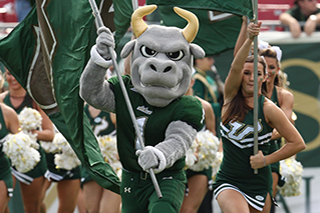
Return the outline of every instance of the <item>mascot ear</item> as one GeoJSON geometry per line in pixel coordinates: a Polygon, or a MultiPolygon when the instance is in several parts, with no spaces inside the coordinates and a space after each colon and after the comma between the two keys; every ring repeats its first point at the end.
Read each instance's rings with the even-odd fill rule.
{"type": "Polygon", "coordinates": [[[120,55],[121,58],[126,58],[134,48],[136,41],[137,40],[132,40],[127,43],[126,44],[123,48],[120,55]]]}
{"type": "Polygon", "coordinates": [[[190,43],[190,49],[191,53],[194,57],[196,59],[200,59],[205,57],[205,53],[203,49],[198,45],[193,43],[190,43]]]}

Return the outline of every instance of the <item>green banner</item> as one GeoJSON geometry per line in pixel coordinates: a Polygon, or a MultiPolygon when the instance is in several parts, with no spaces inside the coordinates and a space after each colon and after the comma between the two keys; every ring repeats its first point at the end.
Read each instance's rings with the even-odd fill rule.
{"type": "Polygon", "coordinates": [[[36,5],[24,20],[6,37],[0,41],[0,59],[19,82],[28,92],[39,105],[48,115],[55,125],[66,138],[76,153],[78,157],[96,182],[105,188],[109,189],[119,194],[119,179],[109,164],[107,164],[101,154],[96,138],[93,133],[88,120],[83,110],[83,101],[79,96],[79,78],[89,58],[89,54],[91,47],[95,42],[96,34],[94,19],[90,5],[87,0],[62,0],[48,1],[47,4],[43,4],[43,0],[36,0],[36,5]]]}
{"type": "Polygon", "coordinates": [[[170,6],[175,6],[188,9],[200,9],[216,11],[235,14],[240,16],[244,15],[252,19],[253,17],[252,1],[250,0],[146,0],[146,4],[152,4],[170,6]]]}
{"type": "MultiPolygon", "coordinates": [[[[211,11],[205,10],[196,9],[192,9],[188,8],[187,10],[193,13],[198,17],[199,23],[199,29],[197,35],[192,43],[198,44],[200,46],[204,49],[207,56],[216,54],[225,51],[234,47],[241,27],[242,21],[241,17],[229,14],[211,11]]],[[[159,11],[161,18],[162,24],[166,26],[174,26],[178,27],[182,29],[187,25],[187,21],[176,14],[171,6],[159,6],[159,11]]]]}

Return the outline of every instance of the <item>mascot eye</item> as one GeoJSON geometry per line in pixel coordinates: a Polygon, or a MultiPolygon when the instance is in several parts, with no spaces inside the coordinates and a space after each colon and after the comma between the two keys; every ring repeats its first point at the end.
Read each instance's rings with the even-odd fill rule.
{"type": "Polygon", "coordinates": [[[142,46],[140,49],[142,55],[149,58],[150,57],[152,57],[156,55],[157,53],[156,51],[149,48],[145,46],[142,46]]]}
{"type": "Polygon", "coordinates": [[[167,53],[167,56],[172,60],[177,61],[183,58],[184,57],[184,53],[181,49],[180,51],[167,53]]]}

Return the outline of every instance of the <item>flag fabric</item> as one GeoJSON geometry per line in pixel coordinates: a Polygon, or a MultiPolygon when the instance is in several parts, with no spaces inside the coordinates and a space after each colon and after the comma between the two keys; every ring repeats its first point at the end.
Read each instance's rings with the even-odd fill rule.
{"type": "Polygon", "coordinates": [[[173,1],[169,0],[147,0],[147,4],[154,4],[158,5],[158,8],[161,19],[161,23],[166,26],[175,26],[180,28],[184,28],[188,22],[176,14],[173,10],[173,6],[177,6],[185,9],[193,13],[198,17],[199,23],[199,28],[198,33],[193,43],[197,44],[205,50],[207,56],[210,55],[214,55],[230,49],[234,48],[237,38],[241,28],[242,20],[242,16],[244,15],[252,18],[253,14],[251,0],[199,0],[195,1],[183,0],[177,0],[173,1]]]}
{"type": "Polygon", "coordinates": [[[131,20],[131,16],[133,12],[132,0],[115,0],[113,1],[114,11],[114,16],[115,34],[115,42],[117,46],[123,37],[127,31],[130,26],[131,20]]]}
{"type": "MultiPolygon", "coordinates": [[[[6,37],[0,41],[0,60],[8,69],[17,80],[28,92],[35,101],[47,114],[59,130],[67,139],[81,161],[96,182],[103,187],[119,194],[120,181],[112,169],[104,160],[100,152],[97,140],[92,131],[91,127],[83,109],[84,102],[79,95],[79,79],[84,68],[89,58],[90,47],[95,43],[96,33],[94,18],[88,0],[62,0],[48,1],[44,4],[44,0],[36,0],[36,5],[24,20],[6,37]]],[[[101,0],[96,0],[98,6],[101,0]]]]}
{"type": "MultiPolygon", "coordinates": [[[[211,11],[195,9],[189,9],[187,10],[193,13],[198,17],[199,23],[199,28],[198,33],[193,42],[193,43],[197,44],[203,48],[206,54],[206,56],[210,55],[214,55],[230,49],[234,48],[237,38],[241,28],[242,21],[241,17],[232,15],[225,16],[222,12],[218,14],[211,11]],[[220,15],[221,19],[218,19],[220,15]]],[[[180,28],[184,28],[187,24],[187,21],[176,14],[170,6],[159,6],[159,10],[163,26],[175,26],[180,28]]]]}
{"type": "Polygon", "coordinates": [[[218,11],[226,13],[230,13],[241,16],[247,16],[249,19],[253,19],[253,17],[252,0],[196,0],[192,1],[188,0],[146,0],[147,5],[152,4],[168,6],[175,6],[183,8],[201,9],[214,11],[218,11]]]}

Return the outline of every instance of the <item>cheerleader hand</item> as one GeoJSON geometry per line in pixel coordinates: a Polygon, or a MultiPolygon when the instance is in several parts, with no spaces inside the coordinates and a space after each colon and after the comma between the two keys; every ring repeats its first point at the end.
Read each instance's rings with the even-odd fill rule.
{"type": "Polygon", "coordinates": [[[262,22],[258,22],[257,24],[251,22],[248,26],[247,28],[248,36],[249,39],[253,40],[255,36],[258,36],[260,32],[260,29],[262,22]]]}
{"type": "Polygon", "coordinates": [[[254,155],[250,156],[250,160],[251,168],[254,169],[259,169],[264,167],[267,166],[266,162],[265,157],[260,149],[257,154],[253,156],[254,155]]]}

